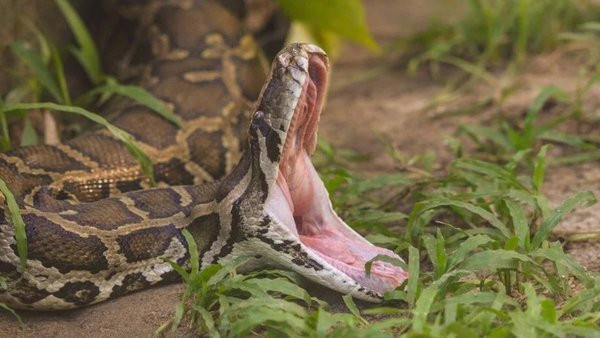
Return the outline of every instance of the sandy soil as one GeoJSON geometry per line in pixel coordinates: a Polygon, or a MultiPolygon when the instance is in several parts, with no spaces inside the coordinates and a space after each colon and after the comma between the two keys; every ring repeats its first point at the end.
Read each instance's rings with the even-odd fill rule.
{"type": "MultiPolygon", "coordinates": [[[[376,172],[388,171],[393,165],[385,154],[378,135],[383,136],[408,155],[422,154],[426,150],[434,150],[440,159],[448,159],[448,154],[444,145],[444,136],[453,134],[459,124],[486,120],[486,113],[473,116],[440,117],[434,113],[422,110],[442,88],[426,76],[408,77],[403,70],[383,64],[362,48],[350,44],[335,65],[329,101],[321,120],[320,134],[329,142],[374,156],[365,169],[376,172]]],[[[0,337],[116,337],[149,336],[163,323],[171,317],[183,286],[177,284],[144,291],[122,298],[80,310],[55,313],[21,313],[27,327],[23,331],[11,316],[0,311],[0,337]]],[[[375,36],[380,42],[388,42],[399,34],[408,34],[424,27],[428,22],[423,19],[444,12],[444,8],[427,5],[429,1],[413,0],[409,1],[376,0],[368,2],[368,20],[375,36]]],[[[523,74],[524,88],[505,105],[509,108],[524,109],[542,84],[556,83],[565,88],[574,88],[578,65],[570,61],[539,59],[533,61],[523,74]]],[[[600,193],[600,166],[596,163],[553,169],[549,172],[546,190],[554,206],[572,193],[585,189],[600,193]]],[[[600,205],[571,214],[559,229],[563,235],[576,231],[600,231],[600,205]]],[[[575,243],[568,246],[569,251],[591,269],[600,269],[600,248],[594,243],[575,243]]],[[[315,287],[316,293],[335,302],[339,296],[315,287]]],[[[451,21],[455,17],[446,15],[451,21]]]]}

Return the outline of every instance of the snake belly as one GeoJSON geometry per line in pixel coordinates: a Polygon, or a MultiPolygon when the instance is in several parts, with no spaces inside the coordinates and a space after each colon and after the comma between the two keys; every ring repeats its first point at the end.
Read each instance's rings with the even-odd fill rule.
{"type": "Polygon", "coordinates": [[[139,84],[165,103],[183,121],[180,128],[141,105],[126,101],[113,102],[107,112],[115,115],[111,123],[133,135],[153,163],[158,188],[151,189],[137,162],[124,145],[105,129],[88,132],[64,143],[19,148],[0,155],[0,175],[17,199],[26,227],[28,242],[27,268],[23,271],[19,267],[14,230],[4,200],[0,216],[0,275],[7,280],[7,288],[0,291],[0,302],[19,308],[50,310],[80,307],[176,278],[175,274],[165,258],[184,265],[188,256],[181,229],[188,228],[196,239],[204,263],[216,262],[230,234],[220,225],[227,220],[227,211],[220,204],[224,196],[242,194],[235,183],[223,191],[216,182],[231,171],[240,160],[249,113],[265,79],[265,69],[252,36],[244,34],[239,19],[214,1],[150,1],[128,7],[144,19],[151,53],[150,62],[144,65],[139,84]]]}

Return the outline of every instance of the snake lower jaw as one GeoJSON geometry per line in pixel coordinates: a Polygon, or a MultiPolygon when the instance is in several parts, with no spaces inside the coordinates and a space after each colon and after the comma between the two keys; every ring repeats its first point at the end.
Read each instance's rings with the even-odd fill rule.
{"type": "MultiPolygon", "coordinates": [[[[379,254],[402,260],[399,256],[389,250],[375,246],[349,227],[334,211],[327,192],[308,156],[308,152],[303,151],[295,159],[295,163],[287,167],[292,169],[286,173],[280,172],[277,182],[267,200],[265,208],[270,217],[279,222],[302,247],[310,258],[320,262],[325,269],[334,270],[335,274],[326,274],[330,276],[344,276],[367,290],[375,292],[378,296],[399,286],[408,278],[408,273],[400,268],[384,262],[377,261],[372,266],[370,274],[366,273],[365,264],[379,254]]],[[[330,281],[320,281],[337,290],[344,291],[345,285],[338,286],[337,284],[348,284],[347,280],[341,279],[330,281]]],[[[358,295],[354,295],[360,298],[374,298],[358,295]]]]}

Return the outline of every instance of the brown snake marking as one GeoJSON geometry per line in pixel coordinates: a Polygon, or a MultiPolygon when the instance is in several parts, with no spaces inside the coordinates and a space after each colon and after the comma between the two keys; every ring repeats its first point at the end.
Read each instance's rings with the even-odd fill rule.
{"type": "MultiPolygon", "coordinates": [[[[147,28],[152,55],[143,68],[139,84],[166,103],[183,120],[181,129],[142,106],[123,100],[112,101],[109,111],[114,113],[111,123],[132,134],[153,162],[158,187],[151,189],[138,164],[120,141],[106,130],[100,129],[86,133],[61,144],[20,148],[0,155],[0,176],[15,195],[25,222],[28,241],[28,265],[24,271],[19,265],[13,229],[6,206],[0,216],[0,275],[7,280],[8,288],[0,291],[0,301],[15,307],[43,310],[67,309],[95,303],[176,278],[176,274],[164,258],[182,264],[187,264],[188,251],[180,230],[189,229],[197,243],[202,266],[246,255],[256,257],[248,265],[279,265],[296,271],[321,284],[366,300],[378,300],[382,296],[333,266],[324,258],[304,245],[270,209],[281,165],[288,163],[290,142],[308,142],[301,151],[313,152],[316,128],[326,86],[327,61],[324,52],[312,45],[291,45],[277,55],[265,86],[265,67],[252,37],[243,34],[240,21],[215,1],[150,1],[128,1],[124,11],[136,14],[147,28]],[[248,133],[242,131],[249,122],[248,133]]],[[[354,241],[367,241],[348,228],[339,230],[354,241]]]]}

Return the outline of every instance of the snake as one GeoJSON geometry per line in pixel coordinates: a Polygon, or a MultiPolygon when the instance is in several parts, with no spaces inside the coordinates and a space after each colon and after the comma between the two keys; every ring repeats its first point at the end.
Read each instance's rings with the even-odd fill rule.
{"type": "Polygon", "coordinates": [[[180,278],[169,261],[190,267],[190,250],[182,231],[189,231],[198,249],[200,269],[214,263],[224,264],[240,257],[248,257],[241,270],[274,266],[293,271],[323,286],[367,301],[380,302],[384,293],[401,285],[409,276],[401,267],[379,260],[374,262],[368,275],[364,264],[380,254],[400,259],[393,251],[373,245],[349,226],[334,211],[329,196],[310,159],[316,148],[318,124],[326,95],[330,66],[326,53],[314,44],[290,43],[275,56],[269,69],[265,66],[264,57],[252,36],[245,32],[238,16],[216,0],[156,1],[130,1],[129,8],[146,22],[149,58],[142,68],[138,84],[163,102],[182,120],[179,126],[134,100],[118,99],[109,105],[111,123],[131,134],[152,161],[156,186],[151,186],[140,165],[124,143],[107,130],[98,126],[62,143],[21,147],[0,154],[0,176],[15,197],[25,226],[28,250],[26,266],[20,266],[13,221],[4,197],[0,206],[0,275],[6,282],[0,293],[0,302],[16,308],[46,311],[79,308],[180,278]]]}

